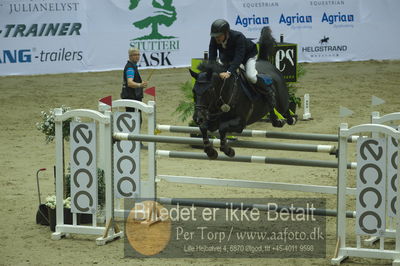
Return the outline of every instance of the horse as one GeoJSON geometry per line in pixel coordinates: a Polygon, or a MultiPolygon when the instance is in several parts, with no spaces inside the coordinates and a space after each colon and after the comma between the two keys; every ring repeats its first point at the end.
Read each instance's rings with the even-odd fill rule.
{"type": "MultiPolygon", "coordinates": [[[[244,77],[241,82],[240,74],[234,73],[227,79],[220,79],[219,73],[226,71],[227,67],[219,63],[204,61],[198,68],[201,72],[197,73],[189,69],[191,76],[195,79],[195,83],[193,87],[194,105],[193,121],[198,125],[202,135],[204,147],[204,151],[210,159],[217,159],[218,153],[212,146],[209,140],[208,131],[214,131],[218,130],[220,138],[220,150],[229,157],[235,157],[235,151],[229,145],[226,138],[227,132],[234,132],[241,133],[246,126],[258,121],[270,112],[270,117],[277,118],[273,108],[259,95],[254,98],[249,97],[241,87],[244,77]]],[[[276,109],[283,117],[288,124],[295,124],[295,116],[292,116],[289,109],[289,96],[287,87],[283,76],[279,70],[266,59],[273,49],[275,41],[271,34],[270,27],[264,27],[261,32],[259,44],[260,44],[258,58],[256,64],[256,68],[259,74],[264,74],[272,80],[271,88],[275,90],[276,102],[276,109]]]]}
{"type": "Polygon", "coordinates": [[[324,38],[322,38],[319,42],[321,45],[325,43],[327,44],[329,40],[329,37],[324,36],[324,38]]]}

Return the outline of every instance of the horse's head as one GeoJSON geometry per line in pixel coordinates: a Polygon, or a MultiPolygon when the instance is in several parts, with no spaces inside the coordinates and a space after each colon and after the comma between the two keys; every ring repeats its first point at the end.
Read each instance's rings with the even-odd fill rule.
{"type": "Polygon", "coordinates": [[[223,80],[219,77],[219,73],[223,72],[224,70],[223,66],[219,64],[215,63],[210,63],[206,62],[201,64],[198,69],[203,72],[197,73],[190,70],[191,76],[196,79],[193,89],[194,98],[195,102],[195,108],[193,118],[194,122],[201,127],[206,127],[205,123],[211,119],[211,115],[214,114],[215,115],[220,112],[218,101],[220,101],[221,95],[221,91],[223,87],[223,80]]]}
{"type": "Polygon", "coordinates": [[[189,70],[193,78],[195,78],[195,83],[193,89],[194,100],[195,104],[195,108],[193,116],[193,120],[197,125],[201,126],[205,126],[205,124],[209,119],[210,110],[209,112],[210,103],[212,100],[212,96],[213,90],[212,85],[211,78],[210,74],[206,72],[196,73],[191,70],[189,70]]]}

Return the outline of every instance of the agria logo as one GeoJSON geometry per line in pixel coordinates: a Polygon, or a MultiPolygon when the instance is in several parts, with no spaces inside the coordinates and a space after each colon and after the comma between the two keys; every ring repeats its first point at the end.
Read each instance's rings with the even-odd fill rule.
{"type": "MultiPolygon", "coordinates": [[[[170,27],[176,20],[177,14],[175,8],[172,4],[172,0],[163,0],[161,5],[157,0],[153,0],[152,3],[153,14],[143,19],[141,19],[133,23],[134,26],[140,29],[151,28],[151,33],[148,35],[136,38],[134,39],[137,40],[162,39],[171,39],[177,37],[171,36],[165,36],[159,33],[158,25],[164,25],[170,27]]],[[[141,2],[141,0],[131,0],[130,3],[129,10],[133,10],[137,8],[141,2]]],[[[143,3],[148,1],[144,0],[143,3]]]]}
{"type": "Polygon", "coordinates": [[[177,19],[177,14],[175,6],[173,6],[173,0],[130,0],[129,10],[135,10],[134,16],[137,20],[132,23],[134,27],[143,30],[148,30],[149,34],[134,38],[130,40],[130,46],[135,47],[140,49],[142,53],[141,60],[139,63],[140,66],[172,66],[173,62],[174,52],[179,51],[180,47],[180,43],[178,37],[165,35],[160,32],[161,30],[160,26],[170,27],[177,19]]]}

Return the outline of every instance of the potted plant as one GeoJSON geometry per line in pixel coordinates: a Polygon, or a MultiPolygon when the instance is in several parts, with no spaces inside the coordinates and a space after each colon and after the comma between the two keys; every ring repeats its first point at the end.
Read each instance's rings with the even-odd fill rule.
{"type": "MultiPolygon", "coordinates": [[[[50,230],[54,232],[55,231],[56,221],[56,197],[55,195],[51,195],[46,198],[45,206],[46,205],[48,209],[48,217],[50,226],[50,230]]],[[[64,212],[64,224],[72,224],[71,203],[71,198],[69,197],[63,200],[64,212]]]]}
{"type": "MultiPolygon", "coordinates": [[[[297,90],[298,89],[297,85],[294,84],[296,83],[287,83],[288,90],[289,94],[289,109],[295,114],[297,107],[301,107],[301,98],[296,96],[297,90]]],[[[296,72],[297,70],[297,78],[299,78],[303,76],[306,72],[302,64],[298,64],[297,67],[296,72]]]]}
{"type": "MultiPolygon", "coordinates": [[[[184,99],[180,101],[178,106],[173,114],[178,114],[179,119],[183,122],[184,122],[190,117],[193,115],[194,107],[194,100],[192,90],[192,85],[191,81],[187,81],[187,82],[181,84],[181,86],[179,87],[182,92],[184,96],[184,99]]],[[[196,126],[196,125],[192,119],[189,123],[189,126],[196,126]]]]}
{"type": "MultiPolygon", "coordinates": [[[[54,141],[55,137],[55,116],[54,109],[50,109],[49,112],[41,111],[41,121],[36,123],[36,128],[45,135],[45,140],[46,144],[48,144],[54,141]]],[[[63,122],[62,132],[63,138],[62,146],[63,145],[64,147],[64,141],[69,141],[70,129],[70,123],[72,120],[71,118],[63,122]]],[[[62,105],[61,108],[63,113],[70,110],[72,108],[62,105]]],[[[62,171],[64,174],[65,170],[64,166],[65,164],[65,158],[63,154],[63,167],[62,171]]],[[[64,198],[66,198],[67,197],[65,193],[66,189],[65,186],[65,182],[64,184],[64,198]]]]}
{"type": "MultiPolygon", "coordinates": [[[[189,118],[193,116],[194,108],[194,101],[192,89],[192,83],[190,80],[186,82],[181,84],[180,89],[184,95],[184,99],[180,101],[178,106],[173,114],[178,114],[179,119],[183,122],[184,122],[189,118]]],[[[196,123],[191,119],[188,124],[189,127],[198,127],[196,123]]],[[[201,134],[197,134],[191,133],[190,137],[202,138],[201,134]]],[[[193,148],[203,148],[202,146],[194,145],[189,145],[193,148]]]]}

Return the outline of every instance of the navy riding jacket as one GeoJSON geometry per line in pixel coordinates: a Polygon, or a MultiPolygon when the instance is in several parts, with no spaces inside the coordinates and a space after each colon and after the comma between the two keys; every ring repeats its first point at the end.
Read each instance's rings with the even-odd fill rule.
{"type": "Polygon", "coordinates": [[[241,32],[230,30],[229,35],[227,42],[226,49],[221,44],[217,44],[217,43],[214,37],[211,38],[209,46],[209,60],[215,61],[217,57],[217,52],[218,50],[220,59],[223,63],[228,65],[228,71],[232,73],[232,72],[236,71],[240,64],[245,64],[249,58],[253,57],[257,55],[257,51],[256,44],[251,41],[244,36],[241,32]]]}

